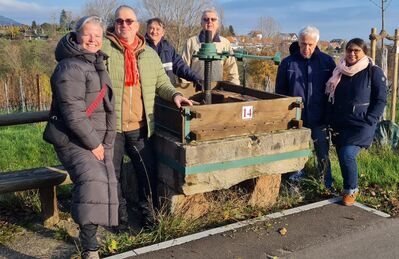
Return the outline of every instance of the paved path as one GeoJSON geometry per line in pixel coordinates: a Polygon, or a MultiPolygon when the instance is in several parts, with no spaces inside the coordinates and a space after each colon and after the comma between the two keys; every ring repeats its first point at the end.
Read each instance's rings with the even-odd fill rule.
{"type": "Polygon", "coordinates": [[[215,258],[219,259],[230,258],[327,258],[399,258],[399,218],[387,218],[385,214],[376,212],[361,205],[350,207],[346,207],[333,202],[338,199],[330,200],[278,213],[272,214],[259,220],[240,223],[200,233],[174,240],[124,253],[113,257],[113,259],[134,257],[143,258],[187,258],[191,259],[202,258],[215,258]],[[283,236],[279,232],[280,228],[285,228],[288,232],[283,236]],[[252,224],[242,226],[247,223],[252,224]]]}

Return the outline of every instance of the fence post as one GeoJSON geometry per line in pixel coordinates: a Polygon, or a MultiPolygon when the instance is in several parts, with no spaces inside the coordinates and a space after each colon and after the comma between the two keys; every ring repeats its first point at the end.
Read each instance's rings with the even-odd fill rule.
{"type": "Polygon", "coordinates": [[[39,74],[36,74],[36,82],[37,90],[38,106],[38,110],[41,111],[41,100],[40,85],[40,78],[39,74]]]}
{"type": "Polygon", "coordinates": [[[4,82],[5,96],[6,102],[7,114],[11,113],[10,112],[9,98],[8,93],[8,86],[7,82],[8,78],[6,78],[4,82]]]}
{"type": "Polygon", "coordinates": [[[371,31],[371,35],[370,35],[371,40],[370,44],[371,48],[371,57],[375,63],[376,60],[376,50],[377,40],[374,36],[376,35],[377,31],[377,29],[376,28],[372,28],[371,31]]]}
{"type": "Polygon", "coordinates": [[[24,88],[22,82],[22,78],[23,77],[19,76],[19,82],[20,90],[20,94],[21,102],[22,112],[25,112],[25,97],[24,88]]]}
{"type": "Polygon", "coordinates": [[[399,51],[399,30],[395,28],[394,45],[395,57],[394,61],[393,80],[392,90],[391,117],[391,121],[394,122],[396,121],[396,105],[397,97],[398,77],[398,71],[399,51]]]}

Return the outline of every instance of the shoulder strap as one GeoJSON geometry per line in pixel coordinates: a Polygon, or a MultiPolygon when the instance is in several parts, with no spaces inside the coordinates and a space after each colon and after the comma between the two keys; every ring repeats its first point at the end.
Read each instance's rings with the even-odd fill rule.
{"type": "Polygon", "coordinates": [[[97,97],[96,98],[89,106],[86,110],[86,116],[88,117],[92,116],[91,115],[98,106],[103,100],[106,94],[107,88],[106,84],[104,84],[97,97]]]}

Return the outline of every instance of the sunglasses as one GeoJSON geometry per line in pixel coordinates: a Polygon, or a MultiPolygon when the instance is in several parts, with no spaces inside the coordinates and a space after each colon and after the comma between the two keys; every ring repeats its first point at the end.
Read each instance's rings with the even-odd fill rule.
{"type": "Polygon", "coordinates": [[[354,52],[356,54],[360,53],[362,50],[360,49],[347,49],[346,51],[347,53],[351,53],[354,52]]]}
{"type": "Polygon", "coordinates": [[[136,21],[132,20],[134,19],[126,19],[126,20],[119,18],[118,18],[115,20],[116,24],[121,25],[123,25],[123,23],[127,23],[125,24],[129,26],[136,21]]]}
{"type": "Polygon", "coordinates": [[[203,21],[206,22],[213,21],[211,22],[216,22],[217,20],[217,18],[203,18],[203,21]]]}

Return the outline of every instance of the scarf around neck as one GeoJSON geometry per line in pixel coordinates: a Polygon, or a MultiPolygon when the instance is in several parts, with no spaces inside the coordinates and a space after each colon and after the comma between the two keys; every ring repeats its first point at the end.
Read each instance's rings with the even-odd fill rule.
{"type": "Polygon", "coordinates": [[[125,86],[128,87],[136,86],[139,80],[139,75],[135,51],[137,48],[140,42],[138,37],[135,37],[134,43],[130,44],[126,41],[120,38],[120,42],[124,48],[125,70],[125,86]]]}
{"type": "Polygon", "coordinates": [[[372,59],[367,56],[364,56],[364,57],[351,66],[347,66],[346,62],[344,57],[342,57],[333,72],[333,74],[329,80],[327,81],[326,86],[325,93],[328,94],[328,101],[332,103],[334,103],[334,94],[337,86],[341,79],[342,75],[343,74],[351,77],[357,73],[365,69],[369,64],[370,64],[374,65],[372,59]]]}

